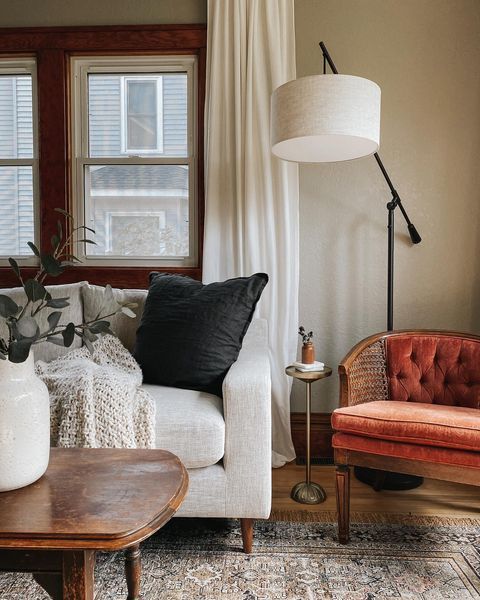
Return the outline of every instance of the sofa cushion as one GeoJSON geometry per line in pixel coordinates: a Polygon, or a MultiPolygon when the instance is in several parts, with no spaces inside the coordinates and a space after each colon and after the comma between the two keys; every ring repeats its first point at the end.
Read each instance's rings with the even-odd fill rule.
{"type": "Polygon", "coordinates": [[[150,286],[137,336],[134,355],[143,370],[144,382],[203,391],[221,396],[223,380],[230,367],[237,359],[244,337],[252,318],[256,304],[268,280],[268,276],[262,273],[205,285],[189,277],[160,273],[152,273],[150,286]]]}
{"type": "MultiPolygon", "coordinates": [[[[135,319],[120,313],[108,318],[112,330],[126,348],[132,352],[134,348],[136,336],[136,332],[140,322],[143,310],[143,306],[147,295],[147,291],[140,289],[121,289],[113,288],[113,298],[118,302],[130,302],[138,304],[137,308],[131,310],[136,314],[135,319]]],[[[101,286],[93,285],[86,283],[82,288],[83,307],[85,320],[88,321],[93,319],[98,315],[101,310],[101,315],[111,313],[119,307],[115,302],[110,307],[104,304],[104,296],[105,288],[101,286]]]]}
{"type": "Polygon", "coordinates": [[[153,397],[156,405],[156,447],[168,450],[179,456],[187,468],[197,468],[210,466],[221,460],[224,454],[225,442],[225,425],[222,409],[222,400],[218,397],[204,392],[159,386],[155,385],[143,384],[143,388],[153,397]]]}
{"type": "Polygon", "coordinates": [[[332,416],[332,426],[337,431],[367,437],[423,445],[444,447],[475,451],[480,451],[480,411],[476,409],[429,404],[394,401],[373,401],[335,410],[332,416]]]}
{"type": "Polygon", "coordinates": [[[480,408],[480,341],[451,336],[419,335],[395,335],[386,338],[387,375],[389,383],[389,399],[394,400],[480,408]]]}
{"type": "Polygon", "coordinates": [[[335,433],[332,439],[333,448],[367,453],[382,456],[386,456],[414,460],[424,462],[432,462],[440,464],[474,468],[480,470],[480,452],[475,452],[450,448],[442,448],[434,446],[424,446],[416,444],[403,443],[392,441],[382,440],[339,432],[341,433],[335,433]]]}
{"type": "MultiPolygon", "coordinates": [[[[72,321],[75,325],[83,323],[83,306],[81,292],[81,288],[86,282],[46,286],[47,291],[51,294],[53,298],[59,298],[68,297],[70,305],[61,310],[62,314],[60,324],[67,324],[72,321]]],[[[57,358],[66,354],[70,349],[81,347],[82,343],[81,339],[76,335],[71,346],[67,348],[47,342],[42,342],[33,346],[34,359],[49,362],[57,358]]],[[[6,295],[13,299],[18,305],[24,305],[26,298],[23,288],[18,287],[16,288],[2,289],[1,293],[6,295]]],[[[50,313],[59,309],[53,309],[47,308],[36,314],[36,319],[42,333],[49,328],[47,318],[50,313]]],[[[6,324],[4,320],[0,318],[0,337],[8,336],[6,324]]]]}

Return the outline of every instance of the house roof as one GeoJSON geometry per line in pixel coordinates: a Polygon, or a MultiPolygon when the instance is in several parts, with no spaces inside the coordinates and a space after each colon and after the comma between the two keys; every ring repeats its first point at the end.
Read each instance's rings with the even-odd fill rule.
{"type": "Polygon", "coordinates": [[[104,166],[91,168],[91,187],[98,190],[147,189],[156,190],[180,189],[188,191],[188,167],[185,165],[106,165],[104,166]]]}

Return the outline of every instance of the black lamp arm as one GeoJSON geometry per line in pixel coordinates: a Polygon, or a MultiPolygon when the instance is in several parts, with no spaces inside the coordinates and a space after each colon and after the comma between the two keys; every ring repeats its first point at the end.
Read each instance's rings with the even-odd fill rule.
{"type": "Polygon", "coordinates": [[[394,187],[388,174],[378,153],[374,152],[374,157],[390,189],[392,196],[392,201],[394,204],[393,208],[399,207],[406,222],[410,237],[413,244],[417,244],[421,242],[421,237],[413,224],[410,220],[408,215],[403,205],[400,197],[398,193],[394,187]]]}
{"type": "MultiPolygon", "coordinates": [[[[323,41],[322,40],[319,44],[324,58],[330,67],[330,68],[334,74],[338,74],[338,71],[326,47],[323,41]]],[[[325,73],[325,61],[324,63],[324,75],[325,73]]]]}
{"type": "MultiPolygon", "coordinates": [[[[410,237],[413,244],[417,244],[421,242],[421,237],[413,224],[410,220],[399,195],[395,189],[391,180],[378,153],[374,152],[374,157],[389,187],[392,194],[392,200],[393,204],[390,209],[395,209],[398,205],[406,222],[410,237]]],[[[326,64],[327,62],[334,75],[339,73],[323,41],[319,43],[323,56],[324,75],[326,72],[326,64]]]]}

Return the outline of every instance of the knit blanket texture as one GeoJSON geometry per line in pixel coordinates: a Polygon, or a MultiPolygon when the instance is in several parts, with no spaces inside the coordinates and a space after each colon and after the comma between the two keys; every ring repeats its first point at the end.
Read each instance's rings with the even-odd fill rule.
{"type": "Polygon", "coordinates": [[[46,383],[50,396],[51,420],[51,442],[53,446],[65,447],[116,448],[155,448],[155,404],[151,396],[142,387],[142,372],[135,360],[117,338],[107,334],[95,342],[93,354],[85,347],[77,348],[49,363],[38,361],[35,366],[36,374],[46,383]]]}

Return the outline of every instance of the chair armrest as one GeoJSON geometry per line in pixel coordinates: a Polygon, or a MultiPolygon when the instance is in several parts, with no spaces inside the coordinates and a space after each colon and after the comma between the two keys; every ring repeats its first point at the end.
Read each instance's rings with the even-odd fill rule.
{"type": "Polygon", "coordinates": [[[227,479],[227,494],[226,507],[227,517],[267,518],[270,513],[271,499],[271,383],[267,323],[262,319],[255,319],[250,326],[241,351],[236,362],[232,365],[223,383],[223,399],[225,426],[225,452],[223,461],[227,479]]]}
{"type": "Polygon", "coordinates": [[[346,355],[339,365],[338,370],[340,381],[340,407],[350,406],[371,401],[388,399],[388,385],[386,373],[386,365],[384,341],[386,333],[379,333],[362,340],[346,355]]]}

